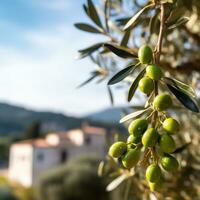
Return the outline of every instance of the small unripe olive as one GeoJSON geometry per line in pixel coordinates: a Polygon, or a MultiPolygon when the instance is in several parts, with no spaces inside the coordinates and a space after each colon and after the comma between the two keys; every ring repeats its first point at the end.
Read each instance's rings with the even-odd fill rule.
{"type": "Polygon", "coordinates": [[[132,143],[136,144],[140,142],[141,140],[141,136],[130,135],[127,139],[127,143],[132,143]]]}
{"type": "Polygon", "coordinates": [[[130,135],[131,134],[132,134],[137,137],[142,135],[146,130],[148,126],[148,123],[146,119],[137,119],[131,122],[133,123],[130,124],[128,130],[130,135]]]}
{"type": "Polygon", "coordinates": [[[160,147],[163,152],[167,153],[171,153],[175,151],[176,147],[175,141],[174,141],[173,137],[168,134],[164,132],[161,136],[159,144],[160,144],[160,147]]]}
{"type": "Polygon", "coordinates": [[[172,118],[167,118],[163,123],[163,129],[169,133],[173,134],[179,131],[180,127],[179,122],[172,118]]]}
{"type": "Polygon", "coordinates": [[[112,145],[109,150],[109,155],[114,158],[118,158],[122,156],[126,151],[127,150],[127,146],[126,143],[122,142],[118,141],[120,142],[117,142],[113,144],[112,145]]]}
{"type": "Polygon", "coordinates": [[[152,79],[147,77],[143,77],[139,82],[139,85],[138,86],[141,91],[146,94],[149,94],[153,91],[154,87],[154,83],[152,79]]]}
{"type": "Polygon", "coordinates": [[[136,165],[138,162],[140,158],[140,150],[138,149],[131,149],[129,150],[128,150],[122,159],[122,163],[124,167],[129,169],[136,165]]]}
{"type": "Polygon", "coordinates": [[[160,80],[162,76],[162,72],[160,68],[161,67],[159,67],[155,65],[148,65],[146,69],[146,73],[148,77],[154,80],[160,80]]]}
{"type": "Polygon", "coordinates": [[[179,167],[179,163],[178,163],[177,159],[170,155],[166,156],[161,159],[161,164],[163,168],[167,171],[171,172],[175,172],[178,168],[179,167]]]}
{"type": "Polygon", "coordinates": [[[152,164],[147,168],[146,173],[146,179],[150,182],[156,182],[160,179],[161,175],[161,171],[160,167],[156,164],[152,164]]]}
{"type": "Polygon", "coordinates": [[[147,45],[143,45],[142,48],[141,46],[138,52],[138,56],[140,63],[144,64],[148,64],[151,63],[153,57],[153,53],[151,48],[147,45]]]}
{"type": "Polygon", "coordinates": [[[153,105],[154,103],[154,108],[159,111],[163,111],[167,109],[172,106],[172,100],[169,94],[165,93],[163,93],[161,94],[156,96],[155,100],[154,98],[154,102],[153,105]]]}
{"type": "Polygon", "coordinates": [[[161,178],[156,182],[149,182],[149,186],[151,191],[155,191],[160,192],[162,189],[163,182],[162,182],[161,178]]]}
{"type": "Polygon", "coordinates": [[[142,137],[142,144],[146,147],[151,147],[155,146],[158,140],[158,136],[159,137],[157,130],[156,132],[156,129],[152,128],[148,128],[150,129],[147,129],[142,137]]]}

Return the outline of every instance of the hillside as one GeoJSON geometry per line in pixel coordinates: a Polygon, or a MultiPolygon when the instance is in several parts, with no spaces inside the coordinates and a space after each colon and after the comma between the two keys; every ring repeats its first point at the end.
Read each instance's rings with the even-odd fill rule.
{"type": "Polygon", "coordinates": [[[0,136],[5,136],[17,133],[23,132],[26,128],[28,126],[32,123],[36,121],[40,122],[44,131],[55,130],[59,131],[60,130],[68,130],[74,128],[81,127],[82,122],[86,121],[92,124],[97,125],[104,127],[112,127],[117,124],[120,118],[120,108],[111,108],[98,112],[92,114],[82,118],[79,118],[71,116],[67,116],[63,114],[50,112],[39,112],[23,108],[23,107],[16,106],[4,103],[0,103],[0,136]]]}

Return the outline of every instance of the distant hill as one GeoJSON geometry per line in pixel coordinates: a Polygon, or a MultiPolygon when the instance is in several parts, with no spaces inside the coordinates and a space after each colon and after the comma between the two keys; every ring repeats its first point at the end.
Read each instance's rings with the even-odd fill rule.
{"type": "Polygon", "coordinates": [[[111,107],[113,108],[108,108],[98,112],[93,113],[87,116],[88,118],[93,120],[105,122],[111,123],[115,124],[113,123],[118,123],[121,118],[121,116],[122,110],[125,108],[119,107],[111,107]]]}
{"type": "Polygon", "coordinates": [[[102,111],[94,113],[85,117],[81,118],[71,116],[67,116],[63,114],[50,112],[39,112],[23,108],[23,107],[16,106],[4,103],[0,103],[0,136],[5,136],[17,133],[22,132],[32,123],[38,120],[42,125],[43,130],[49,131],[54,130],[68,130],[74,128],[80,127],[82,123],[86,121],[94,125],[98,125],[104,127],[110,127],[117,126],[118,122],[120,118],[120,108],[112,108],[106,109],[102,111]]]}

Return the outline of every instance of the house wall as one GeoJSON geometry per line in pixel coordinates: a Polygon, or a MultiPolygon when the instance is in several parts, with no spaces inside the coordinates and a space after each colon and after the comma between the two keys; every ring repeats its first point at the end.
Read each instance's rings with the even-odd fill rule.
{"type": "Polygon", "coordinates": [[[61,149],[56,147],[48,148],[42,148],[36,147],[34,148],[33,159],[33,184],[35,184],[38,179],[38,178],[41,174],[47,170],[52,168],[56,166],[61,163],[61,149]]]}
{"type": "Polygon", "coordinates": [[[27,187],[31,186],[32,184],[32,158],[33,150],[32,146],[27,144],[22,144],[24,145],[12,145],[10,149],[9,168],[9,175],[8,173],[9,178],[13,180],[14,181],[19,182],[23,185],[27,187]]]}

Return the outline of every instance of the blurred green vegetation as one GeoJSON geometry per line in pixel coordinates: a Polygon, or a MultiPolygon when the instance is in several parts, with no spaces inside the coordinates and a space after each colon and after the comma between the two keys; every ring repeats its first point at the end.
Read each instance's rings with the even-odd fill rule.
{"type": "Polygon", "coordinates": [[[97,173],[98,163],[99,165],[99,159],[95,156],[83,156],[71,160],[65,164],[47,172],[41,177],[36,187],[36,194],[37,200],[42,200],[46,199],[51,200],[94,200],[109,200],[109,194],[105,190],[107,183],[106,178],[100,178],[97,173]]]}

